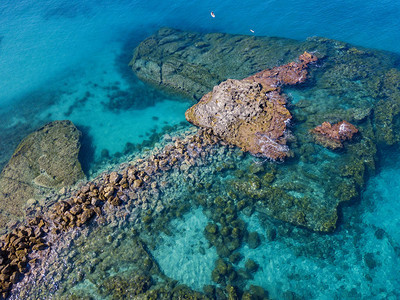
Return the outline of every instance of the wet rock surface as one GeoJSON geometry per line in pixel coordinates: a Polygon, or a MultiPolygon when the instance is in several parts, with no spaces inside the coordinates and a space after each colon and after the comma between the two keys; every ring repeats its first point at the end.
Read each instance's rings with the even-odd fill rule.
{"type": "Polygon", "coordinates": [[[16,220],[24,215],[24,207],[29,199],[38,199],[42,196],[38,195],[41,190],[57,190],[75,183],[79,180],[85,177],[78,159],[78,155],[80,147],[80,132],[71,121],[54,121],[42,127],[25,138],[18,146],[9,162],[4,168],[0,176],[0,208],[2,212],[0,219],[1,228],[8,222],[16,220]]]}

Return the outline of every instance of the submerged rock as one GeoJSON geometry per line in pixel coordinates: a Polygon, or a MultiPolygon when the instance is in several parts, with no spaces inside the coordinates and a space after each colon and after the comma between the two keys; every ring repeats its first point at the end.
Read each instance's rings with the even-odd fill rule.
{"type": "Polygon", "coordinates": [[[286,156],[289,150],[286,144],[287,125],[292,116],[285,106],[286,102],[286,97],[282,95],[280,86],[301,83],[306,80],[308,64],[317,60],[314,55],[305,52],[299,58],[299,62],[294,62],[268,70],[263,71],[242,80],[228,79],[217,86],[210,92],[203,96],[199,102],[187,110],[185,114],[187,120],[193,124],[201,127],[213,129],[214,134],[230,144],[238,146],[244,151],[248,151],[254,155],[269,158],[273,160],[282,159],[286,156]]]}
{"type": "Polygon", "coordinates": [[[331,123],[325,122],[311,130],[317,143],[325,147],[332,149],[342,148],[343,146],[342,142],[346,140],[352,139],[353,135],[358,132],[358,129],[353,125],[346,121],[342,121],[332,125],[331,123]]]}
{"type": "Polygon", "coordinates": [[[297,41],[289,39],[235,35],[220,33],[203,34],[192,32],[186,32],[169,28],[162,28],[157,32],[145,40],[136,48],[130,65],[138,77],[143,80],[174,93],[178,93],[197,100],[212,89],[212,87],[229,78],[242,79],[260,70],[273,67],[288,61],[290,56],[294,57],[308,48],[297,41]],[[283,51],[276,51],[277,47],[283,51]]]}
{"type": "Polygon", "coordinates": [[[72,185],[85,177],[78,160],[78,156],[80,145],[79,141],[81,134],[71,121],[66,120],[64,121],[54,121],[42,127],[25,138],[19,145],[8,163],[4,168],[0,176],[0,207],[1,211],[0,220],[0,227],[5,225],[9,221],[16,220],[24,215],[23,209],[29,199],[37,197],[37,193],[42,189],[51,189],[58,190],[63,187],[72,185]]]}

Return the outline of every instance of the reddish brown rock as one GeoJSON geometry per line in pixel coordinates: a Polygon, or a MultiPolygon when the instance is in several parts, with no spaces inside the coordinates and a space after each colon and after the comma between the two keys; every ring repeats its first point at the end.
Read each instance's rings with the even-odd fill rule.
{"type": "MultiPolygon", "coordinates": [[[[299,56],[299,62],[291,62],[285,65],[276,67],[271,69],[264,70],[256,74],[244,79],[245,80],[253,81],[261,83],[264,87],[273,89],[278,88],[283,85],[293,85],[297,84],[302,83],[306,80],[308,74],[307,69],[308,64],[312,63],[317,61],[317,57],[310,53],[306,52],[299,56]]],[[[279,93],[281,91],[278,89],[279,93]]]]}
{"type": "Polygon", "coordinates": [[[240,147],[243,151],[247,151],[256,156],[266,157],[275,160],[285,158],[288,154],[289,149],[286,144],[287,125],[292,117],[286,106],[286,98],[281,92],[280,86],[296,84],[304,82],[307,76],[307,64],[318,60],[314,55],[306,52],[299,57],[299,62],[294,62],[268,70],[263,71],[242,80],[228,79],[217,86],[210,92],[203,96],[199,102],[187,110],[185,115],[187,120],[195,125],[212,130],[214,134],[227,143],[240,147]]]}
{"type": "Polygon", "coordinates": [[[353,137],[353,135],[359,131],[355,126],[350,123],[346,121],[342,121],[333,125],[328,122],[325,122],[315,128],[311,130],[315,139],[315,141],[323,146],[331,149],[335,149],[343,147],[342,141],[349,140],[353,137]]]}

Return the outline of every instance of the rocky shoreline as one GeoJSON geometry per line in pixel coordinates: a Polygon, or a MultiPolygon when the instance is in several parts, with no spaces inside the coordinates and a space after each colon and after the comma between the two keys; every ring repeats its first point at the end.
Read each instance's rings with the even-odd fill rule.
{"type": "MultiPolygon", "coordinates": [[[[82,235],[88,234],[88,226],[81,227],[92,221],[98,226],[123,227],[128,223],[136,223],[142,231],[157,231],[163,223],[163,212],[165,208],[171,211],[171,206],[175,207],[176,203],[164,202],[160,198],[160,193],[168,194],[168,189],[176,189],[169,177],[175,177],[182,173],[191,181],[190,186],[196,182],[195,176],[188,170],[194,166],[208,165],[210,160],[218,159],[215,146],[218,140],[210,130],[198,130],[191,134],[186,133],[184,138],[176,138],[174,143],[166,146],[158,153],[150,155],[147,159],[140,159],[131,164],[121,165],[118,171],[107,173],[81,187],[71,198],[59,201],[53,207],[45,216],[32,219],[27,222],[42,229],[38,246],[30,244],[24,248],[23,266],[8,277],[8,269],[14,265],[12,258],[15,253],[8,242],[4,245],[5,275],[2,293],[5,298],[12,283],[16,283],[23,273],[28,272],[21,283],[16,286],[15,290],[21,292],[12,297],[27,297],[26,290],[40,283],[43,276],[51,261],[54,265],[59,258],[58,253],[68,249],[76,238],[82,235]],[[83,230],[75,230],[80,226],[83,230]]],[[[5,236],[6,241],[11,240],[17,252],[21,249],[20,240],[15,241],[12,237],[26,231],[26,227],[22,227],[5,236]]],[[[236,289],[228,286],[227,291],[220,291],[221,295],[232,295],[236,293],[236,289]]],[[[187,293],[197,293],[192,291],[187,289],[187,293]]],[[[200,297],[208,299],[205,295],[200,297]]],[[[180,210],[179,207],[172,210],[180,210]]]]}

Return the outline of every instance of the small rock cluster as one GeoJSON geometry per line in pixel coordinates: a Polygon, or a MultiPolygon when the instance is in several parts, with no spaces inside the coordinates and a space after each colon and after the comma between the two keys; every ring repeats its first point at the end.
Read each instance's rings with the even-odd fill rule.
{"type": "Polygon", "coordinates": [[[42,217],[35,217],[28,222],[28,225],[21,225],[1,238],[0,261],[0,294],[2,299],[6,298],[11,288],[12,284],[16,283],[24,273],[28,271],[28,262],[34,263],[34,260],[29,260],[28,255],[33,251],[44,250],[48,245],[44,239],[47,232],[49,231],[48,224],[42,217]]]}
{"type": "Polygon", "coordinates": [[[87,222],[96,215],[100,217],[103,213],[102,208],[105,203],[115,207],[120,205],[128,199],[127,195],[133,198],[137,190],[146,186],[150,182],[150,177],[144,171],[140,171],[132,166],[122,175],[114,171],[109,174],[104,175],[102,179],[102,184],[90,182],[84,186],[77,192],[75,196],[67,200],[56,203],[50,216],[56,225],[57,229],[68,230],[68,229],[81,226],[87,222]]]}
{"type": "Polygon", "coordinates": [[[343,148],[343,141],[352,139],[353,135],[357,133],[358,129],[355,126],[348,122],[343,120],[343,121],[337,123],[332,125],[331,123],[325,122],[311,130],[316,142],[321,145],[328,148],[332,149],[343,148]]]}
{"type": "Polygon", "coordinates": [[[125,169],[120,173],[114,171],[103,176],[100,183],[90,182],[81,188],[74,197],[56,203],[50,216],[56,225],[56,228],[64,230],[85,224],[93,217],[102,215],[102,206],[106,203],[112,206],[116,207],[138,198],[137,194],[139,190],[145,190],[156,189],[157,185],[155,174],[171,170],[179,161],[181,170],[191,165],[195,164],[194,158],[200,156],[201,150],[204,146],[213,144],[217,142],[217,138],[213,135],[211,130],[201,130],[196,134],[184,141],[176,140],[174,145],[169,145],[164,148],[163,152],[151,156],[146,160],[139,160],[136,165],[132,165],[125,169]]]}

